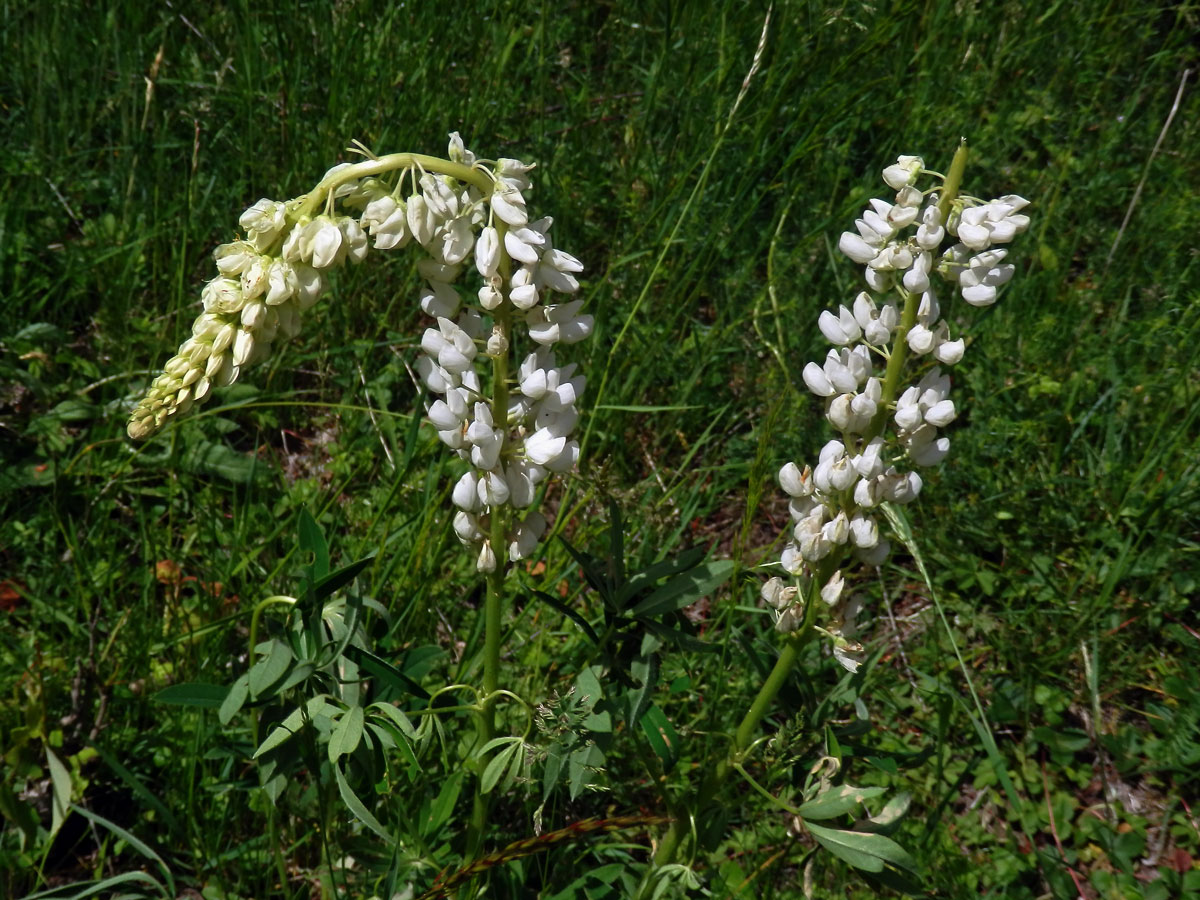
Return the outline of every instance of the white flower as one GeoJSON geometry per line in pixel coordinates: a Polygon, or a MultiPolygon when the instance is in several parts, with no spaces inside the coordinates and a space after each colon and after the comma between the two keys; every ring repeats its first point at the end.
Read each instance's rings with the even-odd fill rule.
{"type": "Polygon", "coordinates": [[[470,544],[483,538],[483,532],[476,517],[464,511],[459,511],[454,516],[452,522],[455,533],[463,543],[470,544]]]}
{"type": "Polygon", "coordinates": [[[418,193],[410,197],[406,204],[406,217],[409,231],[419,244],[427,247],[433,235],[438,223],[435,216],[431,212],[424,196],[418,193]]]}
{"type": "Polygon", "coordinates": [[[408,228],[407,211],[404,204],[390,195],[383,195],[369,202],[365,208],[360,219],[361,224],[375,240],[375,248],[383,250],[400,248],[408,244],[413,236],[408,228]]]}
{"type": "Polygon", "coordinates": [[[262,198],[239,216],[239,224],[248,234],[249,242],[258,252],[266,252],[283,231],[287,224],[285,205],[278,201],[262,198]]]}
{"type": "Polygon", "coordinates": [[[779,577],[771,577],[761,588],[760,595],[767,604],[778,611],[782,611],[792,604],[797,596],[798,590],[795,586],[785,586],[779,577]]]}
{"type": "Polygon", "coordinates": [[[506,158],[499,158],[495,170],[501,182],[508,187],[523,191],[529,190],[532,185],[527,173],[535,167],[531,164],[525,164],[518,160],[506,158]]]}
{"type": "Polygon", "coordinates": [[[526,558],[532,553],[546,528],[546,520],[538,511],[532,511],[526,515],[524,519],[514,525],[511,531],[508,553],[510,560],[518,560],[526,558]]]}
{"type": "Polygon", "coordinates": [[[843,232],[839,240],[838,247],[842,253],[857,263],[864,264],[870,263],[878,254],[882,240],[874,243],[869,242],[860,235],[849,232],[843,232]]]}
{"type": "Polygon", "coordinates": [[[823,334],[830,343],[843,346],[857,341],[862,335],[862,331],[853,314],[843,306],[839,306],[839,310],[837,315],[829,311],[823,311],[818,320],[818,325],[823,334]]]}
{"type": "Polygon", "coordinates": [[[549,345],[560,341],[564,343],[574,343],[585,338],[591,333],[594,321],[592,315],[580,315],[579,311],[584,303],[581,299],[562,304],[540,307],[531,311],[525,318],[530,337],[540,344],[549,345]]]}
{"type": "Polygon", "coordinates": [[[456,484],[452,492],[452,500],[457,507],[466,512],[475,512],[480,508],[478,493],[478,475],[473,471],[466,471],[456,484]]]}
{"type": "Polygon", "coordinates": [[[484,540],[477,559],[476,568],[479,573],[484,574],[490,574],[496,570],[498,562],[490,541],[484,540]]]}
{"type": "Polygon", "coordinates": [[[500,244],[497,229],[491,226],[486,226],[481,230],[474,249],[476,266],[479,272],[485,279],[489,279],[497,274],[500,258],[500,244]]]}
{"type": "Polygon", "coordinates": [[[525,225],[528,221],[524,199],[519,189],[508,184],[501,184],[491,194],[489,200],[492,209],[497,216],[508,225],[518,227],[525,225]]]}
{"type": "Polygon", "coordinates": [[[470,166],[474,165],[476,158],[475,154],[466,148],[458,132],[456,131],[449,134],[448,157],[451,161],[470,166]]]}
{"type": "Polygon", "coordinates": [[[221,313],[228,314],[240,312],[245,302],[241,288],[240,280],[228,278],[217,278],[209,282],[202,291],[202,300],[204,312],[214,314],[221,313]]]}
{"type": "Polygon", "coordinates": [[[546,235],[530,227],[515,227],[506,231],[504,238],[505,249],[514,260],[524,264],[536,264],[540,259],[540,249],[546,245],[546,235]]]}
{"type": "Polygon", "coordinates": [[[931,251],[938,248],[944,239],[945,230],[941,223],[938,208],[936,202],[931,202],[922,213],[921,219],[923,223],[918,228],[915,239],[917,244],[922,250],[931,251]]]}
{"type": "Polygon", "coordinates": [[[836,570],[828,582],[822,587],[820,592],[823,601],[830,606],[834,606],[840,598],[844,588],[844,580],[841,570],[836,570]]]}
{"type": "Polygon", "coordinates": [[[898,162],[883,169],[883,179],[893,190],[899,190],[913,183],[920,174],[924,167],[923,159],[918,156],[903,156],[898,157],[898,162]]]}
{"type": "Polygon", "coordinates": [[[788,462],[779,472],[779,482],[784,491],[790,496],[796,498],[812,495],[813,487],[811,471],[806,467],[803,473],[794,462],[788,462]]]}
{"type": "Polygon", "coordinates": [[[573,256],[560,250],[551,248],[542,253],[536,272],[537,282],[555,292],[567,294],[577,293],[580,282],[573,276],[583,270],[582,264],[573,256]]]}
{"type": "Polygon", "coordinates": [[[432,357],[436,358],[440,366],[452,373],[460,373],[470,369],[477,352],[476,345],[470,336],[454,322],[441,316],[438,320],[438,329],[427,329],[422,338],[422,349],[432,357]]]}

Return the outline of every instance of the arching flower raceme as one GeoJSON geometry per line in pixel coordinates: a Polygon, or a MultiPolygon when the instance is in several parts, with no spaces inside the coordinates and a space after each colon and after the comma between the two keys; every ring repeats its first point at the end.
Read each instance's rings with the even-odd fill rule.
{"type": "MultiPolygon", "coordinates": [[[[917,182],[928,173],[920,156],[902,156],[882,173],[885,183],[897,193],[892,200],[875,199],[838,242],[842,253],[863,267],[866,286],[849,305],[821,312],[817,326],[834,347],[821,362],[808,362],[800,372],[807,388],[824,402],[826,419],[839,436],[825,444],[815,468],[788,462],[779,472],[779,483],[790,499],[791,531],[779,561],[792,583],[774,577],[763,587],[763,600],[776,612],[776,629],[787,634],[815,622],[819,607],[826,608],[826,627],[812,625],[832,639],[835,659],[852,672],[861,664],[862,648],[853,637],[859,598],[843,591],[842,567],[851,560],[879,566],[891,548],[879,529],[878,506],[884,502],[903,504],[915,501],[924,483],[917,470],[937,465],[949,454],[950,440],[940,432],[958,416],[946,368],[961,362],[966,342],[953,338],[939,300],[940,282],[972,306],[992,305],[1015,271],[1001,246],[1028,228],[1027,200],[1012,194],[987,202],[962,194],[941,198],[937,184],[923,192],[917,182]]],[[[957,186],[966,149],[957,158],[947,182],[957,186]]]]}
{"type": "Polygon", "coordinates": [[[545,519],[532,508],[538,486],[554,473],[566,472],[576,464],[580,448],[573,436],[585,380],[571,363],[559,365],[554,345],[580,342],[592,332],[593,320],[572,297],[579,289],[580,260],[553,245],[550,217],[530,221],[527,204],[532,166],[515,160],[481,161],[452,133],[447,161],[413,154],[394,154],[333,168],[312,193],[290,201],[258,200],[238,219],[245,238],[219,246],[213,254],[219,274],[202,291],[203,310],[191,333],[130,415],[128,434],[143,440],[271,354],[275,341],[297,336],[302,318],[327,288],[327,272],[348,263],[360,263],[371,253],[418,245],[426,255],[417,265],[423,283],[417,303],[434,321],[421,336],[417,369],[431,396],[427,413],[439,436],[469,467],[454,488],[455,533],[474,550],[480,571],[492,571],[500,560],[528,557],[546,528],[545,519]],[[457,283],[469,267],[479,276],[479,287],[461,292],[457,283]],[[503,530],[493,534],[493,520],[503,508],[503,530]],[[509,356],[520,351],[520,365],[509,366],[509,356]]]}

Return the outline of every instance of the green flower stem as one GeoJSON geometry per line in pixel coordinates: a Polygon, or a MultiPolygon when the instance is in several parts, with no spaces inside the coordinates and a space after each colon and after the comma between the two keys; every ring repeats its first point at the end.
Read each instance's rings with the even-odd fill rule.
{"type": "MultiPolygon", "coordinates": [[[[895,331],[892,349],[885,372],[878,410],[866,434],[861,437],[863,446],[882,433],[901,384],[908,353],[907,335],[916,321],[920,303],[920,296],[896,287],[904,302],[900,323],[895,331]]],[[[944,183],[938,205],[939,220],[943,226],[947,222],[952,205],[958,196],[968,156],[967,146],[964,138],[956,151],[944,183]]]]}
{"type": "MultiPolygon", "coordinates": [[[[478,716],[477,729],[480,748],[495,736],[495,707],[498,694],[502,627],[502,598],[507,560],[507,536],[510,516],[506,507],[498,506],[491,511],[489,540],[496,559],[495,569],[487,575],[484,613],[485,627],[483,686],[484,699],[478,716]]],[[[507,298],[493,313],[493,324],[503,337],[505,349],[493,358],[491,410],[494,427],[507,429],[509,397],[508,385],[512,314],[512,307],[507,298]]],[[[482,781],[477,781],[467,841],[468,857],[478,857],[487,823],[489,798],[482,793],[482,781]]],[[[510,284],[511,260],[506,252],[500,249],[499,274],[505,285],[510,284]]],[[[506,227],[501,222],[497,227],[502,248],[506,227]]]]}
{"type": "MultiPolygon", "coordinates": [[[[820,581],[815,579],[806,607],[805,619],[800,629],[785,637],[779,657],[735,733],[731,750],[710,772],[696,795],[693,813],[698,815],[709,805],[728,776],[740,763],[742,757],[751,744],[759,726],[789,676],[802,648],[814,632],[815,611],[820,600],[820,581]]],[[[690,828],[691,821],[685,808],[672,809],[673,818],[654,856],[654,866],[659,867],[673,862],[684,836],[690,828]]]]}
{"type": "Polygon", "coordinates": [[[495,186],[493,180],[481,169],[439,158],[415,153],[394,153],[350,165],[341,169],[322,180],[305,199],[297,212],[298,216],[311,215],[324,204],[327,195],[331,195],[341,185],[352,181],[393,171],[416,168],[450,176],[480,189],[486,195],[491,193],[495,186]]]}
{"type": "MultiPolygon", "coordinates": [[[[499,677],[499,665],[501,638],[501,595],[503,590],[504,576],[501,550],[497,555],[497,569],[488,574],[484,613],[485,623],[484,668],[484,697],[477,716],[478,747],[482,747],[495,736],[495,708],[499,677]]],[[[490,800],[482,791],[482,782],[477,778],[470,823],[468,828],[466,854],[467,858],[474,858],[480,855],[487,824],[490,800]]],[[[477,775],[482,776],[483,760],[479,760],[477,775]]]]}

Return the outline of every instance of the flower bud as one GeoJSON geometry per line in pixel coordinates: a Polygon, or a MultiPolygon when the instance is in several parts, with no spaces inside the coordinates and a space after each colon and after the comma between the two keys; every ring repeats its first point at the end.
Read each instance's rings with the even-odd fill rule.
{"type": "Polygon", "coordinates": [[[497,559],[489,540],[484,540],[477,559],[476,568],[479,573],[484,574],[489,574],[495,571],[497,567],[497,559]]]}

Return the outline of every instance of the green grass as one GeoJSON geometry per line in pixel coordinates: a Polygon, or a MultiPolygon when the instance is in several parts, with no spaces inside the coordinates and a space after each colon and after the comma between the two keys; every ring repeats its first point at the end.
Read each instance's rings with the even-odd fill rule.
{"type": "MultiPolygon", "coordinates": [[[[897,833],[930,896],[1073,897],[1076,877],[1091,897],[1176,897],[1197,889],[1200,697],[1194,688],[1199,525],[1196,186],[1200,174],[1194,4],[790,3],[774,7],[762,67],[730,120],[766,11],[752,3],[590,3],[545,6],[329,3],[301,5],[2,4],[0,96],[0,656],[0,893],[9,896],[141,870],[214,897],[307,896],[350,878],[365,897],[390,868],[427,887],[457,838],[431,833],[393,859],[343,812],[326,835],[315,824],[338,803],[301,778],[286,793],[274,828],[290,873],[279,887],[245,721],[222,729],[213,711],[153,703],[163,686],[193,681],[228,684],[244,670],[250,609],[268,594],[298,592],[300,511],[319,521],[338,565],[374,554],[356,589],[388,612],[371,626],[375,651],[430,686],[473,678],[481,590],[448,525],[452,465],[425,426],[409,372],[423,328],[411,255],[343,271],[297,341],[191,418],[143,447],[124,440],[124,414],[186,332],[216,244],[231,239],[239,212],[261,196],[292,197],[310,188],[355,137],[377,151],[440,152],[453,129],[479,154],[537,160],[532,208],[555,216],[556,242],[582,259],[596,335],[571,350],[589,379],[584,468],[550,503],[579,513],[563,530],[575,548],[605,553],[610,502],[620,509],[631,571],[698,543],[758,563],[787,519],[771,474],[787,459],[813,459],[829,433],[797,374],[824,349],[815,316],[854,295],[859,274],[834,248],[895,154],[916,152],[945,167],[960,135],[973,147],[966,184],[986,197],[1013,191],[1031,199],[1032,229],[1013,246],[1019,273],[997,307],[972,318],[951,455],[907,513],[934,589],[924,585],[910,556],[894,556],[875,585],[871,647],[882,654],[864,679],[848,679],[812,645],[773,722],[793,737],[756,757],[755,780],[799,783],[835,730],[851,781],[913,792],[913,810],[897,833]],[[134,838],[72,813],[52,841],[50,747],[70,779],[70,798],[134,838]],[[934,601],[935,590],[996,737],[992,756],[934,601]],[[321,845],[358,864],[332,882],[321,845]],[[1159,152],[1153,153],[1187,66],[1193,70],[1159,152]],[[1108,258],[1141,179],[1146,181],[1110,262],[1108,258]]],[[[657,699],[685,740],[677,771],[702,758],[706,731],[733,731],[770,661],[771,632],[747,581],[715,597],[701,631],[721,652],[668,658],[657,699]]],[[[747,897],[800,897],[802,847],[789,843],[786,818],[738,784],[722,795],[738,829],[698,870],[710,886],[754,878],[747,897]]],[[[507,684],[536,703],[565,694],[588,659],[575,626],[525,593],[511,611],[507,684]]],[[[570,896],[570,880],[591,866],[645,859],[643,835],[629,834],[567,845],[495,871],[494,896],[570,896]]],[[[619,747],[596,778],[604,792],[558,793],[543,813],[548,830],[588,816],[663,811],[654,778],[619,747]]],[[[458,758],[455,731],[425,759],[429,780],[384,785],[379,801],[415,820],[442,787],[441,765],[458,758]]],[[[573,560],[557,541],[521,583],[596,613],[573,560]]],[[[530,835],[541,782],[497,801],[489,850],[530,835]]],[[[822,854],[812,873],[820,895],[874,896],[849,868],[822,854]]]]}

